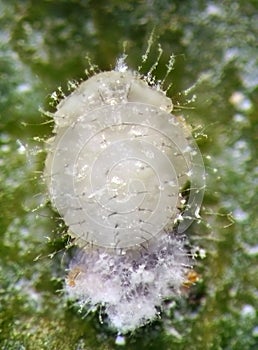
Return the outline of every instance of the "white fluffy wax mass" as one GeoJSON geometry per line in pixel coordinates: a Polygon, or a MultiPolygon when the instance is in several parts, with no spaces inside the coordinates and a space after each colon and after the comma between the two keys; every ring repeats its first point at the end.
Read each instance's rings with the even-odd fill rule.
{"type": "Polygon", "coordinates": [[[179,295],[189,267],[190,259],[187,257],[183,247],[183,241],[171,234],[163,233],[154,244],[149,244],[148,249],[141,251],[128,251],[125,255],[111,254],[107,251],[94,250],[86,251],[80,251],[71,262],[70,269],[67,279],[67,284],[66,289],[69,296],[79,301],[80,306],[90,307],[95,309],[97,305],[105,305],[105,310],[112,326],[121,333],[126,333],[135,329],[145,324],[154,319],[160,310],[162,302],[165,298],[171,298],[179,295]]]}
{"type": "Polygon", "coordinates": [[[81,84],[72,94],[60,102],[54,115],[55,126],[53,138],[49,140],[45,171],[45,177],[52,203],[64,220],[74,241],[82,250],[71,264],[71,271],[68,277],[67,291],[70,297],[79,299],[82,304],[92,305],[104,304],[112,325],[122,332],[126,332],[142,325],[155,317],[157,308],[165,297],[178,293],[185,277],[188,260],[184,251],[183,243],[174,233],[175,224],[182,218],[181,206],[185,203],[181,194],[182,188],[187,181],[191,182],[191,176],[194,171],[193,160],[196,150],[190,140],[189,132],[183,120],[171,114],[173,105],[171,101],[162,91],[150,86],[135,73],[129,72],[110,71],[97,74],[81,84]]]}

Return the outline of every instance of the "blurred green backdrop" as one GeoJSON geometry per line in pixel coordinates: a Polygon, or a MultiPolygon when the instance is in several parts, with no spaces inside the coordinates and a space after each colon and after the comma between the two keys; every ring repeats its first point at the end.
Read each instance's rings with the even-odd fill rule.
{"type": "MultiPolygon", "coordinates": [[[[129,1],[109,0],[88,1],[84,0],[28,1],[0,0],[0,236],[0,349],[94,349],[107,350],[116,348],[116,334],[98,321],[98,313],[89,315],[83,319],[74,306],[63,298],[61,290],[70,252],[64,249],[68,238],[62,236],[63,224],[46,203],[46,191],[39,176],[44,166],[44,139],[50,138],[52,123],[39,112],[40,108],[50,110],[49,102],[51,93],[59,87],[66,91],[68,80],[85,78],[85,69],[89,67],[86,56],[103,71],[113,68],[126,43],[127,63],[134,70],[139,66],[151,32],[155,27],[156,42],[161,44],[164,52],[156,73],[157,77],[164,75],[170,54],[176,55],[174,69],[167,81],[173,83],[169,91],[174,103],[188,107],[175,113],[182,114],[193,128],[205,161],[207,173],[207,187],[202,211],[203,223],[191,227],[188,233],[192,242],[206,251],[206,259],[197,261],[197,268],[202,280],[163,315],[161,319],[127,337],[124,349],[140,349],[241,350],[258,349],[258,243],[257,239],[258,225],[258,175],[257,150],[258,146],[258,1],[148,0],[129,1]],[[197,83],[186,97],[182,92],[197,83]],[[194,95],[196,100],[188,104],[194,95]]],[[[158,44],[154,44],[145,68],[147,70],[156,59],[158,44]]]]}

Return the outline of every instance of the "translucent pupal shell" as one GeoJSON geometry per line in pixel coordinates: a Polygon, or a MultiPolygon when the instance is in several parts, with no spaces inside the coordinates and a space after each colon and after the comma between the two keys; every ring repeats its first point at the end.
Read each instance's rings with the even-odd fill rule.
{"type": "Polygon", "coordinates": [[[76,239],[76,243],[81,246],[94,245],[114,249],[119,248],[124,249],[133,248],[158,237],[165,230],[171,230],[180,215],[178,207],[182,206],[181,188],[190,179],[192,172],[192,156],[196,151],[190,140],[189,132],[183,120],[171,114],[173,106],[172,101],[162,91],[150,86],[138,76],[130,72],[109,71],[97,74],[81,84],[74,92],[60,103],[54,116],[55,126],[55,136],[49,142],[49,149],[46,161],[45,176],[51,200],[69,228],[70,234],[76,239]]]}

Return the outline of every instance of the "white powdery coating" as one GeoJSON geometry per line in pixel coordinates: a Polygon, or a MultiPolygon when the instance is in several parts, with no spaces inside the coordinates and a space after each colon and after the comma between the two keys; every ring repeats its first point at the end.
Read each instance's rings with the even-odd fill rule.
{"type": "Polygon", "coordinates": [[[67,279],[66,290],[69,298],[76,299],[80,305],[94,309],[99,304],[104,305],[106,313],[110,321],[111,325],[121,333],[126,333],[144,325],[156,317],[162,305],[163,300],[180,294],[180,288],[185,280],[187,271],[189,270],[189,259],[186,254],[183,246],[184,242],[173,234],[163,233],[163,235],[145,250],[137,251],[131,251],[124,255],[116,255],[104,250],[81,251],[75,257],[70,267],[70,272],[67,279]]]}

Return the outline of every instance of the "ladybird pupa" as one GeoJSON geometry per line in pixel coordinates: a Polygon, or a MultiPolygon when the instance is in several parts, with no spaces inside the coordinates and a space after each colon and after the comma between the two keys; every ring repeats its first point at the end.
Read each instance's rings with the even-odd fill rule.
{"type": "Polygon", "coordinates": [[[163,91],[154,86],[150,86],[139,74],[124,69],[99,73],[79,85],[74,92],[59,103],[53,116],[55,124],[53,137],[48,141],[48,152],[45,167],[45,179],[52,204],[63,218],[76,245],[80,248],[71,263],[66,286],[68,296],[79,300],[80,305],[88,305],[92,308],[99,304],[104,305],[111,324],[121,333],[125,333],[147,323],[154,318],[165,297],[179,294],[191,263],[184,246],[184,237],[177,234],[187,227],[180,224],[194,220],[187,209],[192,208],[194,213],[199,213],[202,187],[196,179],[202,179],[203,168],[199,151],[184,120],[172,114],[173,104],[163,91]],[[181,193],[186,183],[190,184],[188,202],[181,193]]]}
{"type": "Polygon", "coordinates": [[[51,200],[64,219],[72,235],[79,245],[91,244],[108,248],[130,248],[141,244],[155,237],[167,227],[171,227],[178,216],[181,198],[180,190],[187,180],[191,171],[191,152],[194,150],[190,147],[184,122],[170,113],[172,109],[172,102],[164,93],[149,86],[136,75],[130,72],[111,71],[97,74],[81,84],[74,92],[60,103],[54,116],[56,136],[50,145],[50,149],[46,162],[45,172],[51,200]]]}

